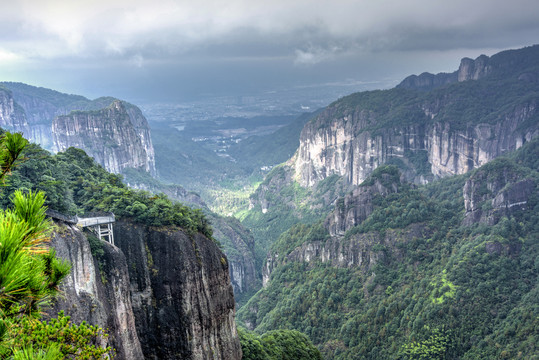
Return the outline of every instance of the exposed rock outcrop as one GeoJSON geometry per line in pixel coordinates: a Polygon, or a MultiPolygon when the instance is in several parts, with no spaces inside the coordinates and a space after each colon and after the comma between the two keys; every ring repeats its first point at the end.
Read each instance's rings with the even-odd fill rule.
{"type": "Polygon", "coordinates": [[[433,74],[426,72],[419,75],[411,75],[405,78],[397,87],[427,91],[458,81],[458,76],[457,72],[451,73],[443,73],[433,74]]]}
{"type": "Polygon", "coordinates": [[[341,175],[351,184],[358,185],[377,167],[388,162],[399,163],[409,181],[423,183],[437,177],[464,173],[481,166],[506,152],[515,150],[539,134],[539,98],[537,94],[539,83],[533,82],[539,73],[538,55],[539,45],[518,51],[501,53],[491,58],[482,56],[475,60],[463,59],[460,68],[456,73],[459,83],[451,87],[423,93],[400,89],[359,93],[348,96],[332,104],[315,119],[306,124],[301,134],[299,148],[294,158],[295,179],[303,186],[311,187],[333,174],[341,175]],[[513,84],[511,91],[507,90],[508,84],[513,84]]]}
{"type": "MultiPolygon", "coordinates": [[[[465,173],[484,164],[502,154],[516,149],[539,134],[539,123],[531,123],[528,127],[521,126],[528,120],[538,116],[539,112],[538,101],[530,101],[517,107],[497,124],[481,124],[470,126],[463,130],[453,130],[449,123],[437,123],[426,125],[413,125],[379,130],[376,134],[366,130],[365,118],[373,115],[360,110],[344,118],[332,118],[331,109],[326,110],[325,117],[306,125],[302,133],[295,165],[296,179],[301,185],[310,187],[333,174],[344,176],[351,184],[358,185],[377,167],[395,158],[408,163],[410,157],[422,157],[429,162],[431,174],[438,177],[465,173]],[[330,121],[332,125],[320,128],[320,122],[330,121]]],[[[411,181],[422,183],[428,179],[428,174],[419,174],[412,172],[407,175],[411,181]]],[[[425,112],[436,114],[435,109],[430,107],[425,112]]]]}
{"type": "Polygon", "coordinates": [[[87,236],[76,227],[60,225],[53,237],[52,244],[60,257],[69,260],[72,265],[71,273],[62,286],[65,296],[59,299],[52,310],[52,315],[62,309],[76,324],[84,321],[107,329],[110,336],[103,345],[109,345],[116,349],[117,359],[241,359],[241,350],[234,318],[235,313],[233,292],[229,276],[227,259],[213,242],[199,234],[189,236],[179,229],[169,228],[153,229],[121,220],[115,226],[115,240],[118,247],[96,239],[104,254],[98,257],[93,256],[87,236]]]}
{"type": "Polygon", "coordinates": [[[61,151],[70,146],[80,147],[93,157],[110,172],[120,173],[126,167],[140,168],[155,175],[155,157],[148,124],[140,109],[133,105],[110,97],[106,97],[90,100],[81,96],[64,94],[53,90],[35,87],[26,84],[6,82],[0,84],[0,109],[6,109],[0,116],[0,126],[23,133],[30,141],[38,143],[44,148],[51,151],[61,151]],[[67,137],[62,132],[69,129],[82,131],[78,134],[73,132],[67,137]],[[122,115],[106,110],[121,107],[122,115]],[[81,114],[87,114],[87,120],[81,120],[81,114]],[[10,115],[4,116],[9,111],[10,115]]]}
{"type": "Polygon", "coordinates": [[[7,82],[2,84],[6,87],[10,89],[16,102],[20,107],[26,116],[29,126],[28,131],[21,128],[16,130],[23,132],[26,138],[33,142],[40,144],[45,149],[52,150],[54,146],[53,142],[51,122],[56,116],[68,114],[71,110],[87,108],[92,102],[81,96],[64,94],[48,89],[35,87],[20,83],[7,82]]]}
{"type": "Polygon", "coordinates": [[[14,101],[12,92],[4,87],[0,86],[0,127],[8,130],[21,132],[26,135],[30,129],[24,112],[16,102],[14,101]]]}
{"type": "Polygon", "coordinates": [[[527,178],[526,174],[523,169],[518,168],[504,160],[500,159],[479,170],[466,181],[463,191],[464,201],[466,211],[463,224],[468,225],[479,222],[494,226],[503,216],[510,216],[516,212],[528,209],[528,203],[531,197],[536,195],[537,191],[537,184],[533,178],[527,178]]]}
{"type": "Polygon", "coordinates": [[[69,114],[56,117],[53,122],[52,127],[53,138],[56,151],[63,151],[70,147],[76,147],[84,150],[100,164],[104,166],[109,172],[120,173],[125,168],[133,168],[142,169],[151,173],[155,173],[155,167],[153,149],[149,135],[149,129],[140,126],[143,118],[136,110],[127,108],[121,101],[116,100],[106,108],[95,111],[74,111],[69,114]],[[135,118],[130,117],[131,112],[135,118]]]}
{"type": "Polygon", "coordinates": [[[431,90],[448,84],[470,80],[477,80],[482,78],[489,74],[493,70],[493,66],[490,61],[490,58],[484,55],[482,55],[474,60],[470,58],[464,58],[462,59],[458,70],[452,73],[443,73],[433,74],[426,72],[419,75],[411,75],[404,79],[397,87],[401,88],[414,89],[425,91],[431,90]]]}
{"type": "Polygon", "coordinates": [[[63,296],[58,299],[50,313],[54,314],[61,310],[70,316],[74,323],[88,322],[106,329],[110,336],[104,346],[110,346],[116,350],[116,358],[120,360],[144,359],[135,326],[135,318],[133,313],[130,292],[129,276],[125,257],[119,249],[105,242],[100,243],[103,254],[99,260],[93,257],[87,237],[77,227],[65,225],[59,225],[59,231],[54,233],[51,244],[56,250],[58,256],[69,261],[72,266],[71,272],[62,285],[63,296]]]}
{"type": "MultiPolygon", "coordinates": [[[[277,194],[285,187],[289,185],[292,181],[292,175],[293,173],[288,165],[283,165],[275,168],[267,175],[265,181],[257,188],[255,193],[250,196],[249,202],[249,209],[252,209],[255,205],[260,204],[262,213],[266,213],[273,204],[269,199],[270,197],[266,194],[277,194]]],[[[276,199],[279,204],[283,204],[283,199],[287,206],[295,207],[293,201],[287,201],[284,199],[280,198],[276,199]]]]}
{"type": "Polygon", "coordinates": [[[384,261],[390,256],[395,262],[404,255],[403,250],[397,244],[409,241],[415,238],[421,238],[427,236],[429,231],[423,224],[417,223],[409,226],[405,231],[397,230],[387,230],[383,237],[378,233],[371,232],[353,235],[346,240],[341,237],[331,237],[325,241],[316,241],[304,243],[285,256],[274,253],[269,254],[263,269],[263,286],[267,284],[274,269],[290,262],[312,262],[319,261],[341,268],[359,268],[365,272],[370,271],[379,261],[384,261]]]}
{"type": "Polygon", "coordinates": [[[129,180],[129,176],[127,176],[128,183],[130,187],[140,188],[155,193],[164,193],[172,199],[177,200],[192,207],[203,209],[211,224],[214,231],[212,236],[222,245],[223,250],[226,254],[228,259],[231,280],[237,300],[243,294],[255,288],[259,282],[257,279],[255,268],[255,258],[254,239],[251,233],[234,217],[225,217],[217,215],[210,210],[207,205],[198,194],[187,190],[179,185],[164,185],[152,179],[144,184],[137,183],[129,180]]]}
{"type": "Polygon", "coordinates": [[[254,238],[248,229],[242,226],[240,222],[236,218],[230,217],[225,218],[215,215],[210,215],[210,219],[214,232],[214,237],[222,244],[226,244],[224,250],[228,257],[231,280],[235,295],[240,295],[256,287],[257,280],[255,266],[255,247],[254,238]]]}
{"type": "Polygon", "coordinates": [[[394,181],[389,174],[381,174],[382,179],[376,179],[372,185],[366,185],[355,188],[343,198],[338,200],[335,209],[325,220],[324,226],[328,231],[331,236],[344,235],[346,231],[359,224],[365,220],[372,213],[374,209],[373,199],[377,196],[387,196],[388,194],[398,192],[400,181],[394,181]]]}
{"type": "MultiPolygon", "coordinates": [[[[419,75],[411,75],[404,79],[397,87],[427,91],[446,85],[457,82],[472,80],[479,80],[494,72],[509,72],[519,68],[525,68],[536,62],[537,50],[537,46],[532,46],[521,49],[504,51],[489,57],[485,55],[481,55],[474,60],[470,58],[464,58],[462,59],[458,70],[451,73],[443,73],[433,74],[425,72],[419,75]]],[[[537,77],[530,73],[525,72],[520,75],[520,80],[537,81],[537,77]]]]}
{"type": "Polygon", "coordinates": [[[115,224],[116,237],[115,241],[119,248],[125,253],[128,260],[135,321],[145,359],[241,359],[241,350],[234,320],[235,308],[233,292],[229,277],[228,262],[224,255],[213,242],[198,234],[189,236],[181,231],[170,228],[156,229],[121,221],[115,224]]]}

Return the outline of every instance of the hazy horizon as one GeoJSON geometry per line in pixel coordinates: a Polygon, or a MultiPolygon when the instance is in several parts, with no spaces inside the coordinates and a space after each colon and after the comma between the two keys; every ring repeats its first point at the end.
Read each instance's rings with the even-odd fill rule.
{"type": "Polygon", "coordinates": [[[482,54],[491,55],[502,50],[527,46],[539,43],[539,3],[530,0],[504,1],[459,1],[439,3],[425,0],[376,2],[348,1],[232,1],[127,1],[122,0],[82,2],[22,0],[0,4],[1,33],[0,48],[0,80],[22,82],[88,97],[111,96],[137,102],[186,101],[215,96],[242,96],[293,88],[321,88],[329,86],[361,90],[393,86],[406,76],[423,72],[448,72],[456,70],[462,57],[474,58],[482,54]]]}

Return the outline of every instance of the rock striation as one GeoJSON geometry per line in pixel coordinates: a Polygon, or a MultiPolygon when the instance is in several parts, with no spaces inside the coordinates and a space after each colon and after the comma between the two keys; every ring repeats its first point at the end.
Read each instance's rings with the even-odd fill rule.
{"type": "Polygon", "coordinates": [[[121,220],[115,224],[115,242],[118,247],[99,240],[97,245],[103,251],[102,255],[93,255],[87,235],[75,227],[60,224],[51,243],[57,250],[57,255],[72,262],[72,272],[61,288],[66,295],[56,303],[52,313],[62,310],[76,322],[86,321],[107,329],[110,335],[106,344],[116,349],[118,359],[241,359],[241,349],[234,319],[235,305],[226,257],[212,241],[199,234],[188,235],[179,229],[166,227],[157,229],[121,220]]]}
{"type": "Polygon", "coordinates": [[[189,206],[202,209],[212,225],[213,231],[213,236],[221,245],[228,258],[231,281],[236,296],[236,300],[243,294],[248,292],[258,286],[259,282],[255,268],[255,245],[253,235],[235,218],[230,216],[226,217],[215,214],[209,209],[207,205],[198,194],[187,190],[181,186],[176,184],[170,185],[163,185],[150,180],[140,184],[140,177],[132,181],[126,175],[128,186],[141,189],[155,193],[164,193],[172,199],[179,201],[189,206]]]}
{"type": "Polygon", "coordinates": [[[338,268],[358,268],[364,272],[370,271],[377,263],[385,261],[390,258],[394,261],[402,258],[405,254],[399,245],[407,242],[415,238],[421,238],[429,235],[429,230],[422,224],[411,224],[405,231],[397,230],[388,230],[383,236],[376,232],[351,235],[348,239],[334,235],[325,241],[309,241],[299,246],[286,255],[275,253],[269,253],[262,271],[263,281],[263,286],[266,286],[273,271],[278,267],[291,262],[305,262],[309,263],[322,262],[338,268]]]}
{"type": "Polygon", "coordinates": [[[515,150],[539,134],[539,80],[539,45],[518,51],[501,53],[490,58],[481,56],[475,60],[463,59],[460,68],[451,79],[456,78],[457,83],[426,92],[418,92],[407,88],[422,87],[424,81],[427,87],[432,87],[434,83],[451,83],[446,73],[436,77],[425,75],[403,81],[402,86],[391,90],[357,93],[341,99],[327,107],[318,117],[306,124],[300,136],[300,145],[293,160],[296,182],[305,187],[312,187],[333,174],[343,176],[350,184],[359,185],[378,166],[388,163],[397,164],[404,172],[407,179],[416,183],[424,183],[438,177],[464,173],[481,166],[506,152],[515,150]]]}
{"type": "Polygon", "coordinates": [[[55,145],[55,151],[63,151],[70,147],[76,147],[84,150],[100,164],[104,166],[110,172],[119,173],[126,168],[136,168],[155,174],[155,166],[153,149],[149,135],[149,129],[141,127],[141,114],[135,110],[129,109],[120,100],[114,100],[111,105],[101,110],[87,111],[74,111],[67,115],[57,116],[54,120],[52,125],[53,141],[55,145]],[[134,119],[129,115],[134,114],[134,119]]]}
{"type": "Polygon", "coordinates": [[[144,359],[142,350],[135,326],[135,319],[132,307],[129,278],[126,259],[122,252],[114,246],[106,242],[101,242],[102,255],[99,260],[92,255],[90,244],[85,234],[78,227],[67,225],[59,225],[59,231],[55,232],[51,240],[51,244],[56,250],[57,256],[69,261],[72,266],[70,274],[62,284],[61,289],[63,296],[59,298],[49,313],[54,314],[62,310],[68,315],[75,324],[84,321],[107,330],[110,335],[106,342],[99,345],[110,346],[116,350],[116,359],[144,359]]]}
{"type": "Polygon", "coordinates": [[[117,173],[128,167],[135,167],[155,175],[155,155],[148,124],[140,109],[133,105],[110,97],[103,97],[91,101],[81,96],[64,94],[53,90],[35,87],[20,83],[5,82],[0,84],[0,109],[6,109],[0,116],[0,126],[15,131],[21,132],[31,141],[39,144],[44,148],[51,151],[61,151],[70,146],[78,146],[92,156],[109,171],[117,173]],[[68,136],[57,132],[76,129],[81,133],[72,133],[68,136]],[[87,120],[91,118],[91,122],[81,120],[81,114],[86,114],[87,120]],[[120,107],[121,111],[109,111],[120,107]],[[121,126],[126,126],[122,131],[121,126]]]}
{"type": "Polygon", "coordinates": [[[116,236],[115,241],[118,246],[126,255],[129,271],[131,293],[136,326],[145,359],[241,359],[241,349],[234,319],[235,311],[234,297],[229,275],[228,262],[225,256],[212,241],[198,234],[188,235],[178,229],[168,228],[156,229],[119,220],[115,225],[116,236]]]}
{"type": "Polygon", "coordinates": [[[470,225],[474,223],[481,223],[493,225],[499,222],[503,216],[510,217],[517,212],[528,209],[530,200],[536,195],[538,190],[536,181],[532,178],[522,169],[515,166],[504,159],[499,159],[475,172],[466,182],[463,191],[465,210],[465,214],[463,222],[464,225],[470,225]]]}
{"type": "Polygon", "coordinates": [[[20,107],[14,100],[12,92],[8,89],[0,85],[0,127],[8,130],[15,131],[20,131],[24,133],[28,133],[30,128],[27,121],[24,111],[20,107]]]}
{"type": "Polygon", "coordinates": [[[378,196],[384,197],[391,193],[397,193],[400,187],[400,181],[390,181],[392,180],[389,174],[381,174],[382,180],[378,179],[374,180],[372,185],[368,185],[360,186],[355,188],[345,196],[337,201],[334,211],[328,215],[323,225],[328,231],[331,236],[342,236],[350,229],[358,225],[365,220],[373,212],[374,208],[373,200],[378,196]]]}
{"type": "Polygon", "coordinates": [[[234,289],[234,293],[238,296],[251,290],[257,286],[257,281],[255,263],[255,243],[253,235],[235,218],[231,217],[223,217],[213,214],[209,215],[214,231],[214,236],[221,244],[225,245],[224,250],[228,257],[231,282],[234,289]]]}

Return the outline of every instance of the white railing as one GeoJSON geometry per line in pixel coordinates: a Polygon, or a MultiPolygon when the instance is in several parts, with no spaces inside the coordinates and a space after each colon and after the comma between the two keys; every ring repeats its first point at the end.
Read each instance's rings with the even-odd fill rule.
{"type": "Polygon", "coordinates": [[[53,218],[82,227],[87,227],[98,236],[100,240],[104,240],[104,237],[107,237],[109,243],[114,244],[114,239],[113,228],[112,224],[115,222],[115,218],[114,214],[110,213],[106,215],[102,216],[96,216],[84,218],[80,218],[77,216],[68,216],[53,210],[47,210],[47,215],[53,218]]]}
{"type": "Polygon", "coordinates": [[[115,221],[115,217],[113,216],[105,216],[101,217],[81,218],[77,218],[77,225],[79,225],[83,227],[99,225],[104,224],[114,223],[115,221]]]}

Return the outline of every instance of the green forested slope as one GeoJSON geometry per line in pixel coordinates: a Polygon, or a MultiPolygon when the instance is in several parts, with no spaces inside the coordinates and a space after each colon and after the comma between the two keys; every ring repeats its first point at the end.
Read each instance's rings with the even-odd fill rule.
{"type": "Polygon", "coordinates": [[[280,261],[274,269],[267,287],[259,291],[238,313],[239,320],[261,332],[277,329],[295,329],[306,333],[327,358],[344,359],[480,359],[513,358],[531,359],[539,357],[539,308],[538,304],[539,246],[539,175],[538,171],[539,144],[537,140],[527,144],[513,155],[496,160],[468,175],[446,178],[422,187],[406,186],[397,193],[377,198],[375,210],[365,221],[338,240],[344,252],[351,243],[375,239],[375,244],[363,255],[376,261],[350,266],[336,266],[334,262],[315,257],[308,261],[299,261],[289,254],[309,243],[327,245],[331,238],[310,226],[295,227],[283,234],[272,250],[280,261]],[[484,187],[477,183],[478,209],[489,215],[484,221],[463,225],[465,213],[463,187],[467,180],[486,183],[484,187]],[[524,207],[493,208],[493,198],[510,197],[523,181],[534,185],[524,207]],[[501,188],[494,192],[494,185],[501,188]]]}
{"type": "MultiPolygon", "coordinates": [[[[174,225],[181,227],[188,233],[200,232],[211,239],[213,231],[206,217],[201,211],[170,200],[163,194],[154,195],[144,191],[129,189],[122,181],[121,176],[108,173],[80,149],[70,148],[63,152],[53,155],[31,143],[22,153],[24,160],[17,165],[4,185],[0,194],[0,206],[4,208],[10,205],[14,193],[18,189],[24,192],[31,190],[44,191],[46,198],[45,204],[50,208],[68,214],[83,215],[88,212],[99,211],[113,211],[117,217],[127,217],[133,221],[155,226],[174,225]]],[[[247,359],[312,359],[321,358],[319,352],[306,337],[298,332],[279,331],[266,334],[260,341],[257,335],[242,332],[242,346],[249,347],[253,341],[258,344],[247,359]]],[[[93,251],[99,253],[100,246],[98,244],[93,251]]],[[[237,221],[229,222],[240,226],[237,221]]]]}
{"type": "MultiPolygon", "coordinates": [[[[539,96],[539,45],[521,49],[501,52],[488,59],[488,74],[474,81],[464,81],[452,83],[426,92],[398,87],[387,90],[380,90],[360,92],[346,96],[329,105],[326,111],[330,111],[332,116],[324,116],[313,119],[319,127],[328,126],[333,119],[351,115],[359,109],[370,114],[368,123],[361,127],[361,131],[370,131],[374,133],[378,130],[399,126],[427,124],[433,122],[450,123],[451,129],[456,130],[479,124],[494,124],[499,122],[519,105],[529,103],[537,103],[539,96]],[[430,110],[437,115],[433,117],[428,116],[424,109],[430,110]]],[[[530,121],[538,122],[536,115],[530,121]]]]}
{"type": "Polygon", "coordinates": [[[122,183],[121,176],[108,173],[105,169],[98,165],[80,149],[70,148],[53,156],[33,143],[25,149],[23,155],[26,159],[15,170],[4,188],[0,198],[1,206],[6,207],[9,203],[9,198],[16,189],[27,190],[42,190],[46,195],[46,205],[50,208],[68,214],[76,214],[81,215],[89,211],[110,211],[121,217],[130,217],[139,222],[157,226],[166,225],[177,225],[188,231],[202,232],[211,239],[212,231],[210,225],[202,211],[191,208],[179,203],[174,203],[164,195],[153,195],[147,192],[131,189],[122,183]]]}

